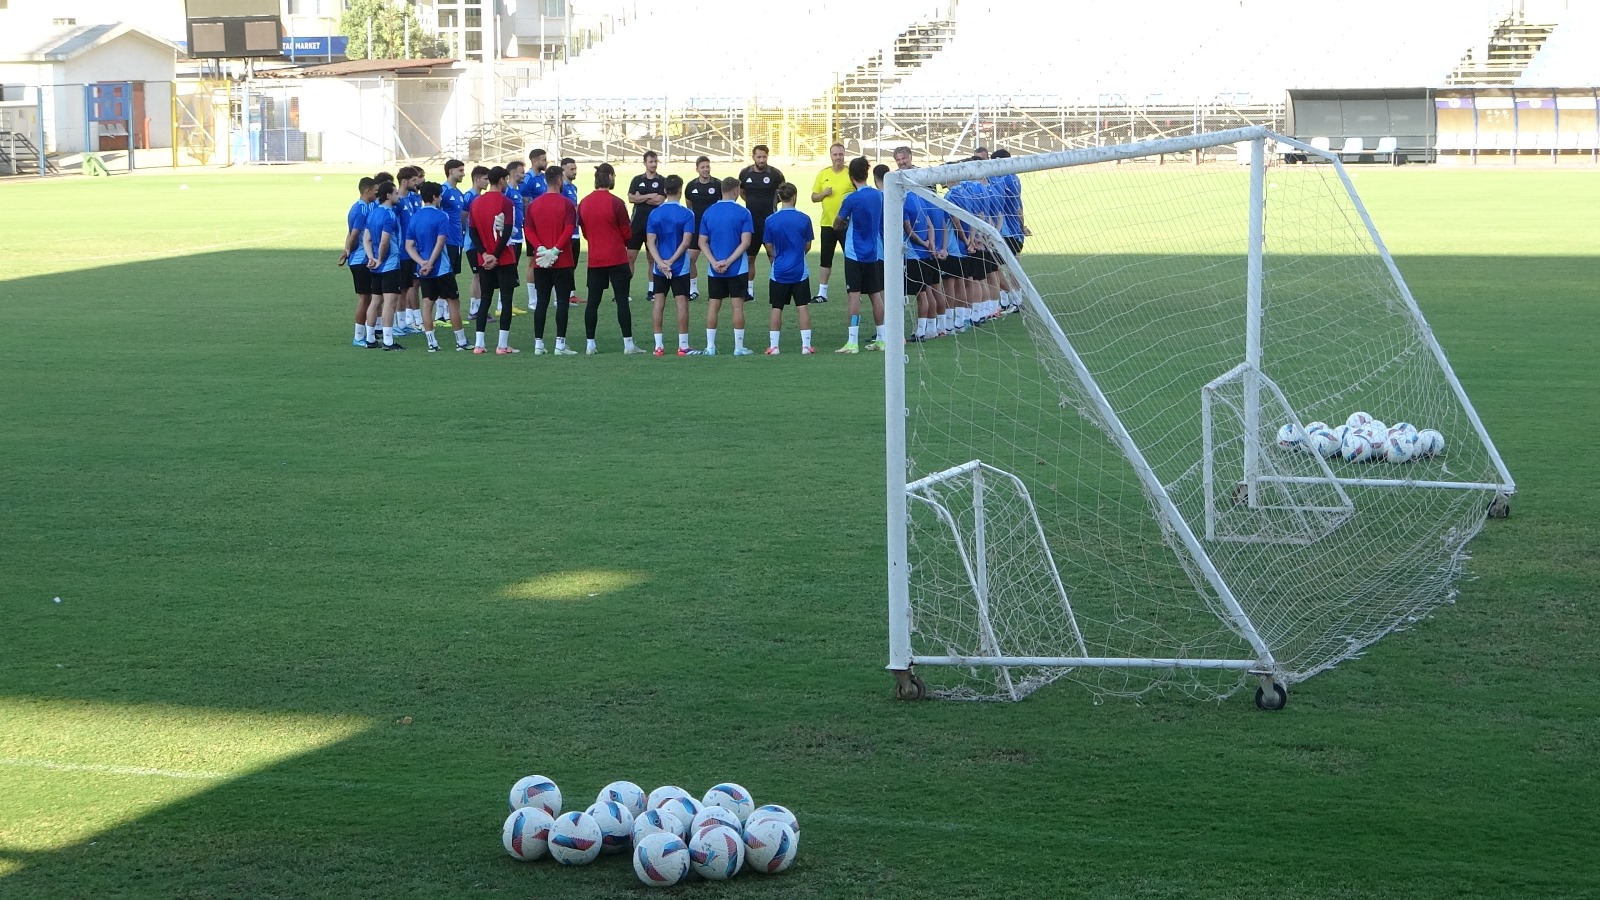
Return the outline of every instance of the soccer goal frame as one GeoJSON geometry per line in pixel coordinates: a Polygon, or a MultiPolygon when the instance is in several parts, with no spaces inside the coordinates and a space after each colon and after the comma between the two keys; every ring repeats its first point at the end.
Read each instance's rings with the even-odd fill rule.
{"type": "MultiPolygon", "coordinates": [[[[915,666],[1010,667],[1237,670],[1257,677],[1256,703],[1265,710],[1283,708],[1290,677],[1214,562],[1206,542],[1218,540],[1209,517],[1200,535],[1185,517],[1030,278],[994,227],[965,216],[966,225],[984,234],[1020,286],[1023,313],[1043,323],[1056,350],[1098,414],[1173,539],[1187,551],[1198,574],[1214,594],[1214,609],[1250,651],[1237,657],[1095,656],[1086,651],[1068,592],[1057,577],[1061,606],[1079,640],[1060,655],[1006,655],[988,641],[977,655],[921,654],[914,652],[909,552],[910,504],[930,502],[922,492],[932,483],[966,471],[1014,481],[1026,497],[1022,480],[977,458],[913,480],[908,476],[906,356],[904,326],[904,235],[900,213],[911,191],[955,217],[964,213],[927,187],[972,179],[1114,162],[1166,154],[1187,154],[1227,145],[1249,148],[1248,244],[1246,261],[1245,324],[1238,365],[1202,387],[1197,402],[1206,425],[1205,444],[1208,493],[1211,481],[1211,401],[1219,385],[1232,379],[1243,383],[1244,435],[1261,433],[1261,397],[1277,397],[1295,425],[1304,425],[1262,366],[1262,311],[1268,147],[1291,149],[1333,167],[1370,240],[1428,348],[1486,450],[1498,480],[1454,482],[1380,477],[1340,477],[1324,463],[1316,474],[1280,474],[1264,462],[1261,442],[1246,438],[1236,501],[1254,507],[1271,505],[1271,494],[1296,485],[1318,485],[1332,492],[1333,503],[1306,506],[1304,512],[1329,516],[1334,529],[1352,506],[1346,486],[1494,491],[1502,515],[1515,488],[1514,480],[1413,297],[1338,156],[1257,126],[1214,133],[887,173],[884,217],[886,476],[889,670],[896,675],[897,697],[917,700],[930,693],[915,666]]],[[[963,559],[986,628],[982,567],[963,559]]],[[[940,517],[950,529],[957,527],[947,511],[940,517]]]]}

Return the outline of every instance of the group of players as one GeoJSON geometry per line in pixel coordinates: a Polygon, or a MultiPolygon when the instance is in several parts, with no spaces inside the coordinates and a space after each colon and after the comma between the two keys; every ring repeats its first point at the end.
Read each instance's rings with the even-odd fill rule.
{"type": "MultiPolygon", "coordinates": [[[[500,318],[496,354],[520,353],[509,345],[519,265],[526,254],[536,354],[577,355],[567,344],[568,308],[583,305],[587,354],[595,355],[599,306],[608,287],[614,296],[624,353],[665,356],[664,323],[668,296],[675,304],[679,356],[717,355],[716,334],[723,300],[732,301],[733,356],[747,355],[743,301],[756,299],[756,260],[762,246],[769,257],[769,355],[778,355],[783,309],[796,305],[802,354],[814,354],[809,303],[827,301],[836,250],[842,249],[851,323],[841,354],[884,349],[883,178],[890,168],[859,157],[846,164],[843,144],[832,145],[829,165],[816,175],[810,199],[822,205],[820,284],[813,295],[807,258],[816,238],[810,217],[796,209],[799,191],[768,159],[768,148],[758,145],[737,178],[714,179],[708,157],[696,160],[696,179],[660,175],[654,151],[643,154],[644,171],[627,186],[632,215],[615,191],[616,171],[606,162],[595,167],[592,192],[579,200],[576,163],[570,157],[551,167],[543,149],[503,166],[472,168],[468,190],[461,190],[467,167],[459,159],[446,162],[444,183],[428,182],[420,166],[359,180],[360,199],[348,210],[341,266],[349,265],[357,297],[353,346],[403,351],[400,336],[423,333],[430,353],[440,349],[435,326],[452,328],[457,351],[483,354],[491,307],[500,318]],[[639,252],[647,253],[655,349],[646,352],[634,340],[629,295],[639,252]],[[706,271],[706,341],[704,349],[689,345],[689,302],[698,299],[702,256],[706,271]],[[867,296],[876,329],[871,340],[859,341],[861,295],[867,296]],[[468,276],[472,343],[463,324],[458,276],[468,276]],[[574,273],[587,243],[586,299],[578,296],[574,273]],[[555,348],[544,345],[548,313],[555,309],[555,348]]],[[[917,326],[907,341],[931,340],[1008,313],[1018,306],[1018,291],[983,232],[918,194],[908,193],[904,211],[906,297],[917,300],[917,326]]],[[[1027,233],[1018,179],[1012,175],[952,183],[944,200],[991,225],[1017,254],[1027,233]]],[[[899,169],[913,168],[911,149],[903,146],[892,153],[899,169]]]]}

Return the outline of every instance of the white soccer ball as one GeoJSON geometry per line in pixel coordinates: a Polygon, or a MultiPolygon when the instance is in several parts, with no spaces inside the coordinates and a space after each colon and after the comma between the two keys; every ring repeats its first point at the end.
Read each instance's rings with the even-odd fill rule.
{"type": "Polygon", "coordinates": [[[757,808],[744,823],[747,828],[763,819],[776,819],[787,825],[798,835],[800,830],[797,818],[791,810],[784,806],[777,804],[768,804],[757,808]]]}
{"type": "Polygon", "coordinates": [[[794,862],[798,849],[798,835],[786,824],[776,819],[765,819],[745,829],[746,865],[753,870],[767,874],[776,874],[789,868],[794,862]]]}
{"type": "Polygon", "coordinates": [[[735,814],[741,824],[753,811],[755,807],[751,793],[743,787],[735,783],[726,782],[715,785],[706,792],[701,802],[705,807],[720,807],[729,810],[735,814]]]}
{"type": "Polygon", "coordinates": [[[1350,427],[1353,428],[1370,424],[1374,421],[1374,417],[1369,413],[1362,411],[1358,411],[1351,414],[1347,419],[1345,424],[1350,427]]]}
{"type": "Polygon", "coordinates": [[[546,854],[548,837],[553,818],[540,807],[525,807],[511,811],[503,826],[502,835],[503,845],[509,855],[518,860],[527,861],[537,860],[546,854]]]}
{"type": "Polygon", "coordinates": [[[560,815],[562,808],[562,796],[560,790],[553,780],[541,775],[531,775],[520,779],[514,784],[509,793],[510,808],[514,810],[531,806],[536,806],[543,809],[553,817],[560,815]]]}
{"type": "Polygon", "coordinates": [[[636,847],[642,838],[654,833],[663,833],[682,838],[687,837],[687,825],[673,813],[664,809],[651,809],[642,813],[635,819],[633,827],[633,842],[636,847]]]}
{"type": "Polygon", "coordinates": [[[1300,428],[1292,423],[1286,423],[1280,427],[1277,433],[1277,444],[1280,449],[1290,452],[1297,452],[1304,449],[1305,435],[1300,428]]]}
{"type": "Polygon", "coordinates": [[[690,868],[690,856],[688,844],[676,835],[656,833],[644,837],[636,846],[632,855],[634,872],[641,882],[652,887],[667,887],[675,885],[683,880],[690,868]]]}
{"type": "Polygon", "coordinates": [[[602,852],[608,854],[623,852],[628,849],[631,844],[635,816],[623,805],[614,801],[598,801],[585,811],[594,819],[601,832],[602,852]]]}
{"type": "Polygon", "coordinates": [[[548,850],[552,858],[563,865],[585,865],[597,858],[602,848],[602,832],[596,820],[586,812],[572,811],[556,817],[550,829],[548,840],[548,850]]]}
{"type": "Polygon", "coordinates": [[[682,797],[669,797],[657,808],[671,812],[685,825],[685,832],[683,836],[687,839],[688,825],[702,809],[701,803],[691,797],[686,796],[682,797]]]}
{"type": "Polygon", "coordinates": [[[646,809],[656,809],[665,804],[667,800],[676,797],[693,797],[687,791],[680,787],[673,785],[663,785],[651,791],[648,795],[646,802],[646,809]]]}
{"type": "Polygon", "coordinates": [[[704,806],[695,816],[688,827],[691,838],[706,828],[722,825],[731,827],[742,834],[743,830],[743,824],[739,819],[737,814],[731,810],[717,806],[704,806]]]}
{"type": "Polygon", "coordinates": [[[1319,456],[1326,459],[1336,455],[1339,451],[1343,440],[1333,431],[1325,427],[1317,430],[1308,431],[1308,447],[1319,456]]]}
{"type": "Polygon", "coordinates": [[[1341,456],[1345,461],[1354,463],[1371,461],[1382,449],[1382,441],[1369,431],[1363,428],[1351,428],[1347,432],[1341,445],[1341,456]]]}
{"type": "Polygon", "coordinates": [[[1409,462],[1421,455],[1420,450],[1420,440],[1417,435],[1407,433],[1401,430],[1393,429],[1386,435],[1385,448],[1385,457],[1388,462],[1398,464],[1409,462]]]}
{"type": "Polygon", "coordinates": [[[1374,432],[1377,437],[1381,438],[1385,438],[1390,427],[1380,420],[1375,419],[1365,427],[1370,431],[1374,432]]]}
{"type": "Polygon", "coordinates": [[[615,781],[602,788],[595,801],[600,802],[610,801],[621,804],[634,817],[643,812],[648,808],[646,804],[646,794],[640,786],[630,781],[615,781]]]}
{"type": "Polygon", "coordinates": [[[725,825],[715,825],[694,835],[688,842],[688,852],[692,869],[702,877],[709,880],[724,881],[732,878],[745,864],[747,852],[743,837],[735,828],[725,825]]]}
{"type": "Polygon", "coordinates": [[[1319,421],[1314,421],[1306,424],[1305,429],[1308,434],[1315,430],[1322,429],[1326,429],[1330,428],[1327,424],[1319,421]]]}
{"type": "Polygon", "coordinates": [[[1418,429],[1410,423],[1402,421],[1390,426],[1388,430],[1391,432],[1398,431],[1403,431],[1414,435],[1418,433],[1418,429]]]}
{"type": "Polygon", "coordinates": [[[1438,455],[1444,450],[1444,436],[1436,429],[1424,429],[1418,433],[1419,444],[1426,444],[1423,455],[1430,458],[1438,455]]]}

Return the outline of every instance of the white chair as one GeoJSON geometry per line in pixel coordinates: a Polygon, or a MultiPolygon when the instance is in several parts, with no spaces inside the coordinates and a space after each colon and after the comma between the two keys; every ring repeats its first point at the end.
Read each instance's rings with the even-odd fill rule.
{"type": "Polygon", "coordinates": [[[1398,138],[1391,136],[1385,136],[1378,140],[1374,154],[1378,156],[1387,156],[1390,163],[1398,163],[1398,138]]]}
{"type": "Polygon", "coordinates": [[[1456,132],[1439,132],[1436,137],[1435,149],[1441,151],[1452,151],[1465,149],[1466,138],[1471,136],[1456,132]]]}
{"type": "Polygon", "coordinates": [[[1313,137],[1308,141],[1309,145],[1318,150],[1326,152],[1331,151],[1331,143],[1329,138],[1325,137],[1313,137]]]}
{"type": "Polygon", "coordinates": [[[1339,152],[1342,155],[1354,155],[1358,156],[1366,152],[1364,149],[1364,139],[1360,137],[1347,137],[1344,142],[1339,152]]]}
{"type": "Polygon", "coordinates": [[[1574,151],[1579,149],[1578,145],[1579,133],[1575,132],[1562,132],[1557,135],[1556,149],[1574,151]]]}

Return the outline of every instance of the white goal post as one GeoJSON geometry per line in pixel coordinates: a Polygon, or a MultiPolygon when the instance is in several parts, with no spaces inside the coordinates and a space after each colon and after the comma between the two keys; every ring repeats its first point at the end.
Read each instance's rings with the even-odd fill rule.
{"type": "Polygon", "coordinates": [[[1287,686],[1336,664],[1453,598],[1468,544],[1496,502],[1502,511],[1515,483],[1336,156],[1258,127],[1186,137],[890,172],[885,181],[885,372],[889,659],[901,695],[1014,700],[1059,677],[1084,682],[1094,693],[1129,695],[1164,686],[1219,699],[1256,679],[1258,705],[1281,708],[1287,686]],[[1352,463],[1275,441],[1281,426],[1304,432],[1315,418],[1337,426],[1357,410],[1438,429],[1449,439],[1446,452],[1406,464],[1352,463]],[[933,206],[993,255],[999,272],[969,285],[936,277],[919,299],[906,297],[906,209],[913,194],[912,220],[934,232],[933,206]],[[937,192],[940,186],[1002,183],[1021,189],[1033,234],[1020,254],[1007,244],[1001,210],[937,192]],[[1249,167],[1160,164],[1169,157],[1234,146],[1249,147],[1249,167]],[[1268,165],[1268,145],[1306,154],[1315,165],[1268,165]],[[986,324],[930,337],[981,312],[997,312],[986,324]]]}

